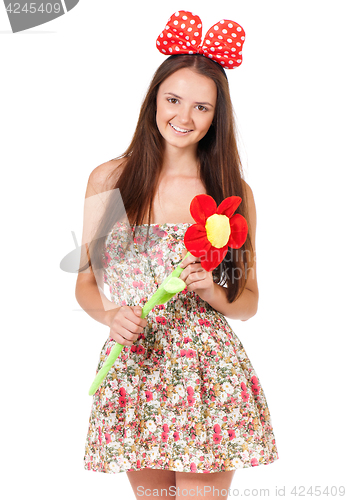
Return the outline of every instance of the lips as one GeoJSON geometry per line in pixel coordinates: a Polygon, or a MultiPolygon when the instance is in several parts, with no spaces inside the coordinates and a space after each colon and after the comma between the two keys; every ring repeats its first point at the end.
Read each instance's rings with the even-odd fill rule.
{"type": "Polygon", "coordinates": [[[187,134],[187,133],[193,131],[189,129],[183,129],[169,122],[170,125],[175,131],[180,133],[187,134]]]}

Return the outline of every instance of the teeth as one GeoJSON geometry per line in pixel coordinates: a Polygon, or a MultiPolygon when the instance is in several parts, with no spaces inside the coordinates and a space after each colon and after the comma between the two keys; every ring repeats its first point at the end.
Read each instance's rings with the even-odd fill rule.
{"type": "Polygon", "coordinates": [[[181,129],[179,127],[175,126],[170,123],[171,127],[175,129],[174,130],[185,133],[189,132],[189,130],[181,129]]]}

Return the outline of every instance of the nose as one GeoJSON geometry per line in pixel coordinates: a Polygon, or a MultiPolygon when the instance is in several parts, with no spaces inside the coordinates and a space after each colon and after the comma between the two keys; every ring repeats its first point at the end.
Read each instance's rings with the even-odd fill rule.
{"type": "Polygon", "coordinates": [[[179,119],[182,124],[187,124],[191,122],[191,111],[189,106],[183,106],[185,105],[181,106],[179,111],[178,116],[179,119]]]}

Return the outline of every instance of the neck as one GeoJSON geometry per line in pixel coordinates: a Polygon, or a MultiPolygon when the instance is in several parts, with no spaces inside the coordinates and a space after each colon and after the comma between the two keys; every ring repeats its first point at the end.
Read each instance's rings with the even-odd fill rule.
{"type": "Polygon", "coordinates": [[[196,147],[188,150],[187,149],[183,149],[167,147],[164,153],[161,175],[168,176],[193,177],[199,177],[198,157],[197,156],[196,147]]]}

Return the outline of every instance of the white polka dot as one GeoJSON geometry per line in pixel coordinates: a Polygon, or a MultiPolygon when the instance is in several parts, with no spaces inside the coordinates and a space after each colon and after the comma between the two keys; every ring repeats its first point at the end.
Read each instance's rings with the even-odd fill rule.
{"type": "Polygon", "coordinates": [[[229,28],[232,28],[233,26],[232,22],[231,24],[230,22],[228,25],[229,28]]]}
{"type": "Polygon", "coordinates": [[[161,32],[160,37],[163,38],[163,33],[162,34],[161,32]]]}
{"type": "Polygon", "coordinates": [[[201,24],[198,24],[197,27],[198,28],[200,29],[202,26],[201,24]]]}
{"type": "Polygon", "coordinates": [[[221,44],[217,41],[213,43],[217,46],[218,46],[221,44]]]}
{"type": "Polygon", "coordinates": [[[241,46],[241,43],[240,42],[236,42],[237,47],[238,46],[241,46]]]}
{"type": "Polygon", "coordinates": [[[194,36],[197,37],[199,36],[199,32],[194,32],[194,36]]]}
{"type": "Polygon", "coordinates": [[[178,51],[181,49],[177,46],[175,46],[175,50],[178,51]]]}
{"type": "Polygon", "coordinates": [[[185,23],[181,24],[181,28],[184,29],[185,28],[185,24],[183,24],[185,23]]]}
{"type": "Polygon", "coordinates": [[[227,34],[227,30],[225,29],[224,29],[221,31],[225,34],[227,34]]]}
{"type": "Polygon", "coordinates": [[[187,48],[184,44],[182,47],[183,49],[187,49],[187,48]]]}
{"type": "Polygon", "coordinates": [[[224,38],[220,35],[218,35],[218,39],[222,39],[224,38]]]}
{"type": "Polygon", "coordinates": [[[243,36],[242,35],[241,40],[245,40],[245,36],[243,36]]]}
{"type": "Polygon", "coordinates": [[[167,25],[165,28],[165,30],[169,30],[169,26],[167,25]]]}
{"type": "Polygon", "coordinates": [[[226,21],[222,20],[221,19],[220,24],[224,24],[224,22],[226,21]]]}
{"type": "Polygon", "coordinates": [[[170,46],[169,48],[169,52],[172,52],[173,50],[170,46]]]}
{"type": "Polygon", "coordinates": [[[177,33],[177,29],[173,28],[173,30],[176,34],[177,33]]]}
{"type": "Polygon", "coordinates": [[[211,38],[215,36],[213,35],[215,34],[211,33],[209,35],[211,38]]]}
{"type": "Polygon", "coordinates": [[[165,49],[161,49],[162,53],[166,53],[166,50],[165,49]]]}
{"type": "Polygon", "coordinates": [[[210,55],[207,57],[212,58],[213,57],[212,54],[208,54],[210,55]]]}
{"type": "Polygon", "coordinates": [[[190,42],[187,42],[187,46],[189,47],[191,45],[190,42]]]}
{"type": "Polygon", "coordinates": [[[214,49],[216,48],[212,47],[209,49],[213,52],[216,50],[214,49]]]}
{"type": "Polygon", "coordinates": [[[205,40],[207,41],[204,43],[209,44],[212,42],[210,40],[205,40]]]}
{"type": "Polygon", "coordinates": [[[162,43],[165,45],[167,45],[168,42],[166,40],[162,43]]]}
{"type": "Polygon", "coordinates": [[[187,16],[183,15],[185,16],[182,16],[183,21],[184,20],[187,20],[188,19],[187,16]]]}
{"type": "Polygon", "coordinates": [[[232,37],[236,38],[238,36],[234,33],[232,33],[232,37]]]}
{"type": "Polygon", "coordinates": [[[179,16],[179,12],[176,12],[175,15],[177,18],[179,16]]]}
{"type": "MultiPolygon", "coordinates": [[[[179,35],[182,36],[183,36],[183,32],[180,32],[179,35]]],[[[177,37],[178,39],[178,36],[177,37]]]]}
{"type": "Polygon", "coordinates": [[[194,40],[192,40],[191,44],[194,45],[196,44],[196,41],[194,40]]]}
{"type": "Polygon", "coordinates": [[[189,54],[193,54],[193,51],[189,51],[189,54]]]}
{"type": "Polygon", "coordinates": [[[181,41],[178,42],[180,43],[178,44],[183,45],[183,42],[181,41]]]}
{"type": "Polygon", "coordinates": [[[230,63],[228,64],[233,64],[233,61],[231,60],[227,61],[230,63]]]}
{"type": "Polygon", "coordinates": [[[223,57],[219,54],[216,55],[217,58],[220,58],[223,57]]]}
{"type": "Polygon", "coordinates": [[[227,41],[228,43],[232,43],[232,39],[228,38],[227,41]]]}
{"type": "Polygon", "coordinates": [[[171,38],[172,36],[171,32],[170,34],[169,32],[167,35],[168,38],[171,38]]]}
{"type": "Polygon", "coordinates": [[[190,32],[192,31],[192,28],[190,26],[187,31],[190,32]]]}
{"type": "Polygon", "coordinates": [[[219,28],[219,27],[217,24],[215,27],[214,25],[214,30],[216,30],[216,32],[219,28]]]}
{"type": "Polygon", "coordinates": [[[238,32],[242,31],[241,27],[237,27],[237,31],[240,31],[238,32]]]}
{"type": "Polygon", "coordinates": [[[238,58],[237,63],[241,63],[241,59],[239,59],[238,58]]]}
{"type": "Polygon", "coordinates": [[[186,38],[184,39],[189,40],[189,36],[188,35],[184,37],[186,38]]]}
{"type": "Polygon", "coordinates": [[[160,44],[160,42],[158,40],[157,43],[158,47],[160,44]]]}
{"type": "Polygon", "coordinates": [[[176,20],[172,23],[175,25],[179,24],[178,23],[178,21],[176,20]]]}
{"type": "Polygon", "coordinates": [[[223,61],[221,61],[221,64],[225,64],[225,62],[223,61]]]}
{"type": "Polygon", "coordinates": [[[191,20],[190,21],[191,24],[195,24],[195,20],[193,19],[191,20]]]}

